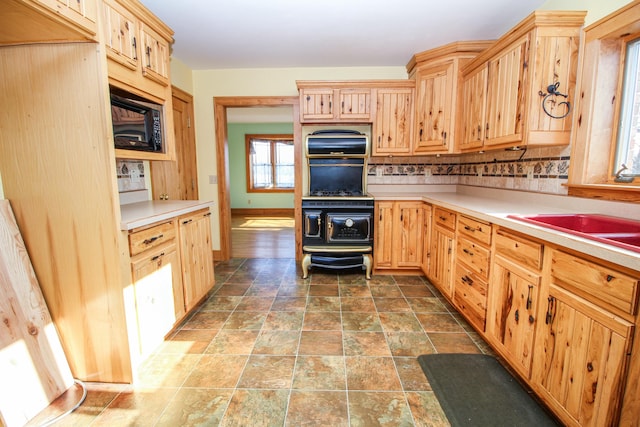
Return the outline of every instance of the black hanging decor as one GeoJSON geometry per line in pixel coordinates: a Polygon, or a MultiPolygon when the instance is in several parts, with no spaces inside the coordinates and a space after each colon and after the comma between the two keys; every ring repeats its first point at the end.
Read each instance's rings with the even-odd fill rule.
{"type": "Polygon", "coordinates": [[[565,105],[566,111],[561,115],[557,115],[550,113],[547,107],[547,103],[549,102],[555,105],[556,103],[556,97],[559,96],[564,98],[568,98],[567,94],[560,93],[558,90],[560,83],[556,82],[557,83],[547,86],[547,93],[544,93],[542,90],[538,92],[540,96],[543,97],[542,104],[543,111],[549,116],[556,119],[561,119],[565,117],[569,114],[571,109],[571,105],[569,101],[563,101],[557,104],[559,106],[565,105]]]}

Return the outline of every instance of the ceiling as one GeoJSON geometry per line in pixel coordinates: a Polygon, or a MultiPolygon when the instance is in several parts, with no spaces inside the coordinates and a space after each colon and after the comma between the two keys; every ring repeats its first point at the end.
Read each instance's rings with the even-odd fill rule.
{"type": "Polygon", "coordinates": [[[194,70],[241,68],[338,67],[405,66],[413,54],[455,41],[496,39],[545,2],[542,0],[248,0],[140,0],[143,4],[175,31],[172,55],[194,70]]]}

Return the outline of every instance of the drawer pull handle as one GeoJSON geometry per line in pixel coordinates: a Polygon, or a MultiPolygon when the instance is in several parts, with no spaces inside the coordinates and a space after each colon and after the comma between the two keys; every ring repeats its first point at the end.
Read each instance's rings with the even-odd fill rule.
{"type": "Polygon", "coordinates": [[[161,258],[165,255],[163,251],[162,253],[151,258],[151,261],[155,261],[161,258]]]}
{"type": "Polygon", "coordinates": [[[462,281],[470,286],[474,285],[473,284],[473,280],[467,276],[466,275],[461,278],[462,281]]]}
{"type": "Polygon", "coordinates": [[[463,248],[463,252],[469,255],[469,256],[473,256],[474,254],[474,253],[465,248],[464,250],[463,248]]]}
{"type": "Polygon", "coordinates": [[[515,322],[518,323],[519,321],[519,310],[516,310],[515,313],[515,322]]]}
{"type": "Polygon", "coordinates": [[[549,324],[553,322],[554,313],[553,315],[555,299],[554,297],[548,297],[548,305],[547,312],[545,318],[545,324],[549,324]]]}
{"type": "Polygon", "coordinates": [[[147,245],[148,245],[154,242],[159,239],[164,237],[163,234],[159,234],[161,235],[150,237],[152,238],[147,239],[142,242],[147,245]]]}
{"type": "Polygon", "coordinates": [[[611,275],[607,275],[606,280],[607,282],[611,282],[615,277],[611,275]]]}
{"type": "Polygon", "coordinates": [[[464,229],[471,232],[475,232],[477,230],[469,226],[465,226],[464,229]]]}
{"type": "Polygon", "coordinates": [[[183,221],[182,224],[187,224],[193,221],[192,219],[190,219],[183,221]]]}
{"type": "Polygon", "coordinates": [[[528,288],[528,293],[526,303],[526,308],[528,311],[531,307],[532,305],[531,292],[532,294],[533,285],[529,285],[528,288]]]}
{"type": "Polygon", "coordinates": [[[446,221],[447,218],[443,216],[439,216],[439,219],[442,221],[446,221]]]}

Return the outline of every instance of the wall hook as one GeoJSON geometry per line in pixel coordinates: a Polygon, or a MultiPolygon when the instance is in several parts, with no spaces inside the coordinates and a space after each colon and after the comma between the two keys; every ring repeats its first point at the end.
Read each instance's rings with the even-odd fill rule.
{"type": "Polygon", "coordinates": [[[554,104],[556,103],[555,98],[557,96],[568,98],[567,94],[560,93],[558,90],[560,83],[556,82],[557,83],[547,86],[547,91],[546,95],[542,90],[538,92],[540,96],[543,97],[542,104],[543,111],[549,116],[556,119],[561,119],[565,117],[570,113],[571,107],[570,102],[564,101],[558,103],[558,107],[564,105],[566,109],[565,113],[561,115],[554,115],[548,111],[546,105],[548,101],[554,104]]]}

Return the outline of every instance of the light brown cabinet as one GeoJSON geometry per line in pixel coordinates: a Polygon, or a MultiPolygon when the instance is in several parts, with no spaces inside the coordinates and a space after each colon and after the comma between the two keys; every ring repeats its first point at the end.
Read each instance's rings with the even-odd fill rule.
{"type": "Polygon", "coordinates": [[[103,32],[103,39],[105,44],[107,57],[113,60],[128,68],[135,70],[139,67],[139,48],[138,50],[139,36],[138,21],[131,12],[115,0],[103,0],[103,15],[104,19],[103,32]]]}
{"type": "Polygon", "coordinates": [[[439,207],[434,207],[433,214],[431,237],[431,247],[429,265],[429,279],[444,295],[451,299],[453,297],[455,250],[455,241],[456,213],[439,207]]]}
{"type": "Polygon", "coordinates": [[[376,228],[374,252],[374,269],[401,269],[405,268],[415,269],[421,267],[423,260],[423,232],[424,214],[422,202],[402,201],[381,201],[376,203],[376,228]]]}
{"type": "Polygon", "coordinates": [[[568,145],[571,129],[570,115],[566,108],[573,100],[580,30],[584,20],[585,12],[539,11],[534,12],[463,68],[461,129],[461,137],[458,142],[458,151],[462,152],[523,146],[568,145]],[[548,86],[558,84],[557,90],[568,97],[554,96],[543,104],[544,99],[539,93],[546,94],[548,86]]]}
{"type": "Polygon", "coordinates": [[[180,252],[181,256],[182,276],[184,287],[184,300],[186,311],[192,310],[214,285],[214,270],[211,243],[210,210],[206,209],[179,217],[180,252]]]}
{"type": "Polygon", "coordinates": [[[169,85],[169,41],[164,37],[159,34],[152,28],[143,22],[140,26],[140,31],[142,43],[143,56],[142,73],[143,76],[165,86],[169,85]]]}
{"type": "Polygon", "coordinates": [[[98,9],[99,0],[7,0],[2,2],[2,12],[0,16],[0,26],[3,30],[0,39],[0,44],[13,44],[47,42],[54,41],[58,42],[73,41],[97,41],[98,9]]]}
{"type": "MultiPolygon", "coordinates": [[[[551,269],[548,291],[544,293],[538,315],[541,320],[536,335],[536,355],[533,366],[532,381],[534,387],[567,425],[594,426],[617,425],[634,327],[630,321],[594,303],[594,299],[589,300],[576,295],[572,290],[575,284],[599,284],[601,290],[591,294],[597,299],[612,299],[612,294],[606,291],[616,288],[629,276],[625,274],[553,249],[547,259],[554,264],[556,259],[574,260],[570,271],[562,271],[563,265],[555,265],[551,269]],[[610,285],[613,280],[618,283],[610,285]]],[[[628,282],[636,287],[639,283],[636,279],[628,282]]],[[[626,312],[628,306],[620,307],[626,312]]]]}
{"type": "Polygon", "coordinates": [[[412,154],[440,154],[453,152],[455,144],[453,142],[456,138],[456,115],[462,110],[459,98],[461,74],[461,67],[483,50],[490,46],[492,42],[484,41],[456,42],[414,55],[407,66],[410,77],[416,80],[414,132],[412,154]]]}
{"type": "Polygon", "coordinates": [[[354,87],[349,87],[349,82],[298,82],[300,98],[300,123],[321,123],[342,122],[347,123],[371,121],[371,87],[358,87],[354,82],[354,87]]]}
{"type": "Polygon", "coordinates": [[[458,215],[456,230],[456,264],[453,295],[453,303],[471,324],[480,331],[484,331],[485,327],[487,300],[487,294],[490,265],[491,224],[462,215],[458,215]]]}
{"type": "Polygon", "coordinates": [[[409,87],[399,88],[379,88],[375,90],[376,106],[372,129],[372,156],[388,155],[410,154],[412,149],[413,115],[414,84],[411,80],[409,87]]]}
{"type": "Polygon", "coordinates": [[[486,327],[486,336],[489,341],[509,362],[511,366],[525,378],[530,378],[531,364],[534,351],[534,335],[536,326],[539,322],[537,309],[542,275],[540,270],[543,250],[542,244],[499,228],[493,234],[495,249],[490,277],[486,327]],[[531,262],[523,263],[522,259],[527,259],[531,262]]]}

